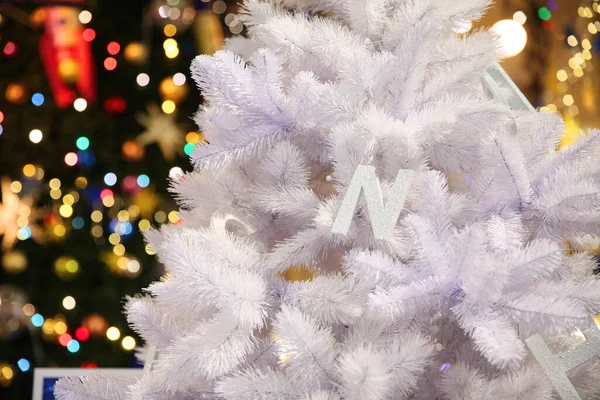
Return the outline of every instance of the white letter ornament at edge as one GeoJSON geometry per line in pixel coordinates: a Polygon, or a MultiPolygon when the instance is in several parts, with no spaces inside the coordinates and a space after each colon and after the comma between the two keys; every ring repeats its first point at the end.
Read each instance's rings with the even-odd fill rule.
{"type": "Polygon", "coordinates": [[[143,369],[146,372],[152,371],[154,363],[158,357],[157,349],[156,346],[151,345],[148,349],[146,356],[146,358],[143,369]]]}
{"type": "Polygon", "coordinates": [[[528,347],[552,383],[556,391],[562,400],[582,400],[575,388],[567,377],[566,373],[599,355],[600,357],[600,330],[595,326],[583,332],[587,341],[564,353],[555,355],[551,352],[542,338],[539,334],[530,337],[525,340],[528,347]]]}
{"type": "Polygon", "coordinates": [[[379,180],[376,175],[376,169],[372,166],[359,165],[356,170],[347,190],[341,206],[332,227],[331,232],[346,235],[350,227],[361,191],[364,193],[374,235],[376,239],[387,240],[391,237],[398,218],[405,202],[408,190],[412,182],[413,170],[399,170],[394,186],[391,188],[386,206],[384,201],[379,180]]]}
{"type": "Polygon", "coordinates": [[[217,212],[211,216],[210,225],[215,230],[220,233],[226,234],[229,230],[227,227],[227,223],[231,221],[235,221],[244,228],[245,232],[244,233],[246,236],[250,235],[256,231],[254,227],[245,222],[232,213],[226,213],[217,212]]]}

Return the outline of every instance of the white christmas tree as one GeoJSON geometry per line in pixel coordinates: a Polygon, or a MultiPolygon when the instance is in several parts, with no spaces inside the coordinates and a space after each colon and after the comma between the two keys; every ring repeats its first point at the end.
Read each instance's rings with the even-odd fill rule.
{"type": "MultiPolygon", "coordinates": [[[[600,281],[593,277],[595,262],[586,255],[567,253],[567,240],[589,234],[600,235],[600,163],[591,159],[600,153],[600,131],[591,131],[571,148],[556,151],[565,127],[557,115],[515,111],[485,96],[481,80],[502,54],[491,32],[458,33],[483,14],[490,0],[246,0],[239,18],[248,29],[248,39],[230,40],[228,50],[196,58],[191,70],[207,103],[195,117],[208,143],[197,148],[192,156],[197,170],[173,181],[172,189],[181,206],[182,223],[147,235],[168,270],[164,279],[148,287],[146,296],[128,299],[126,310],[130,325],[157,350],[157,357],[141,379],[108,375],[60,380],[55,391],[58,399],[289,399],[336,400],[433,399],[465,400],[552,399],[553,387],[523,341],[535,333],[554,335],[586,329],[600,306],[600,281]],[[314,271],[313,279],[291,282],[280,275],[294,265],[314,271]],[[363,187],[355,212],[351,196],[361,192],[363,187]]],[[[599,381],[590,379],[591,363],[572,371],[570,379],[584,397],[600,398],[599,381]]]]}

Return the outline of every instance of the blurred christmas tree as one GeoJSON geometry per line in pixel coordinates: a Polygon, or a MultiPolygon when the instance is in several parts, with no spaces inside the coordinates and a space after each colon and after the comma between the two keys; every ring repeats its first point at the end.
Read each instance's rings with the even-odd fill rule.
{"type": "Polygon", "coordinates": [[[214,2],[175,0],[104,2],[65,1],[3,1],[0,5],[0,175],[2,179],[0,211],[1,258],[0,283],[0,399],[29,398],[34,367],[128,367],[134,364],[133,350],[139,340],[128,328],[121,314],[123,296],[137,292],[162,273],[154,258],[152,249],[145,245],[139,232],[166,220],[177,223],[178,217],[166,195],[167,176],[179,174],[188,164],[187,155],[202,138],[189,119],[200,100],[188,88],[188,70],[192,58],[199,52],[211,53],[220,47],[225,26],[229,33],[238,33],[244,28],[231,14],[233,6],[219,0],[214,2]]]}

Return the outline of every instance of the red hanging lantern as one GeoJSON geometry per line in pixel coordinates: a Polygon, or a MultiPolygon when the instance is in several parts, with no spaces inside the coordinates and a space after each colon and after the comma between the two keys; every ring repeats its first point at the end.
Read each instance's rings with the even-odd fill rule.
{"type": "Polygon", "coordinates": [[[57,107],[65,108],[72,104],[77,97],[81,97],[90,102],[96,101],[96,80],[91,45],[83,36],[84,29],[78,18],[78,9],[73,7],[55,6],[46,8],[45,31],[40,40],[40,52],[54,97],[57,107]]]}

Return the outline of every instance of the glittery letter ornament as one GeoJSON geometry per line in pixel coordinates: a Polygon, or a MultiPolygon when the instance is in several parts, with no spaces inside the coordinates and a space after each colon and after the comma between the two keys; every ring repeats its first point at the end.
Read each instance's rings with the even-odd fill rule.
{"type": "Polygon", "coordinates": [[[250,224],[232,213],[228,213],[216,212],[211,218],[210,222],[211,228],[215,229],[219,233],[225,234],[229,232],[230,233],[234,233],[240,236],[246,236],[250,235],[257,230],[250,224]]]}
{"type": "Polygon", "coordinates": [[[145,361],[143,369],[147,372],[151,371],[153,368],[154,363],[158,358],[158,354],[156,346],[152,345],[148,347],[145,361]]]}
{"type": "Polygon", "coordinates": [[[413,174],[413,170],[399,170],[394,186],[391,189],[385,205],[379,181],[376,175],[375,167],[371,166],[359,165],[356,170],[347,190],[341,206],[332,227],[331,232],[346,235],[350,227],[361,191],[364,193],[374,235],[377,240],[388,240],[392,235],[396,223],[405,202],[408,189],[411,185],[413,174]]]}
{"type": "Polygon", "coordinates": [[[539,334],[532,336],[525,340],[528,347],[552,383],[556,391],[562,400],[581,400],[581,398],[567,376],[566,373],[593,358],[600,355],[600,330],[595,326],[584,332],[586,338],[586,342],[564,353],[556,355],[552,354],[550,350],[542,338],[539,334]]]}

